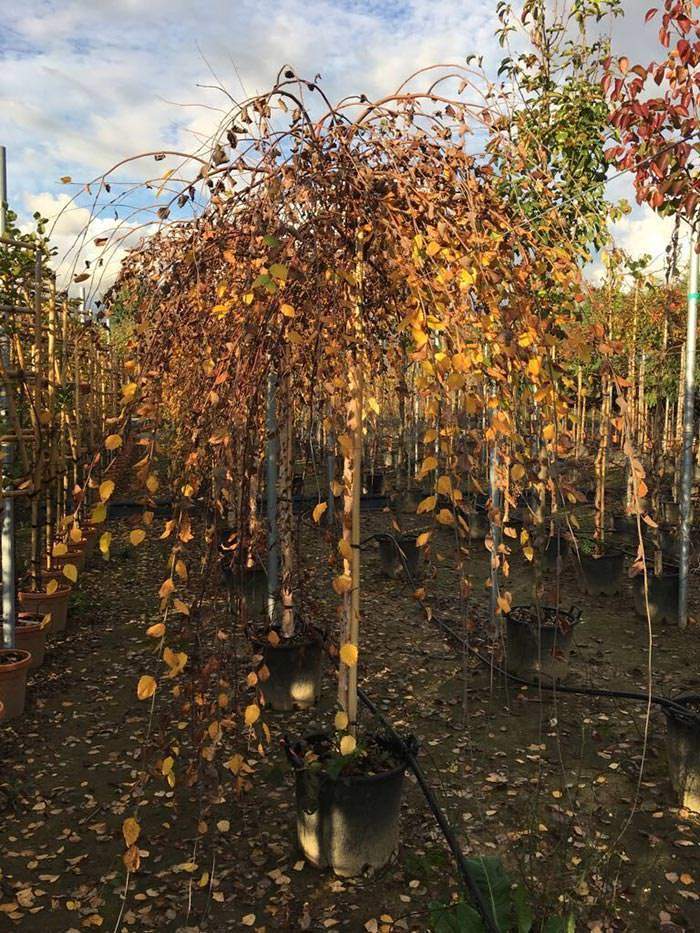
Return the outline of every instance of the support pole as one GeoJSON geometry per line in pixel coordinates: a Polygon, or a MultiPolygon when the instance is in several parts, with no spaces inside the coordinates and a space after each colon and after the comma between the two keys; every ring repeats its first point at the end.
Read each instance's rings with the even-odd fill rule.
{"type": "Polygon", "coordinates": [[[268,546],[267,565],[268,589],[267,604],[269,621],[274,622],[276,615],[276,605],[279,586],[279,539],[277,517],[278,461],[278,436],[276,402],[277,381],[275,371],[271,370],[268,376],[267,385],[266,426],[266,498],[268,529],[268,546]]]}
{"type": "MultiPolygon", "coordinates": [[[[5,647],[15,647],[16,598],[15,593],[15,541],[14,498],[10,496],[2,498],[2,515],[0,521],[0,543],[2,590],[3,643],[5,647]]],[[[7,190],[6,151],[4,146],[0,146],[0,238],[7,234],[7,190]]],[[[2,476],[5,481],[11,476],[14,460],[14,447],[12,441],[5,441],[0,448],[0,458],[2,462],[2,476]]],[[[10,350],[9,339],[3,323],[0,327],[0,357],[6,373],[10,368],[10,350]]],[[[3,380],[0,384],[0,420],[5,424],[9,423],[10,409],[7,388],[3,380]]]]}
{"type": "Polygon", "coordinates": [[[687,626],[688,578],[691,492],[694,466],[693,457],[695,394],[695,368],[698,294],[698,242],[697,227],[693,226],[690,241],[689,281],[687,323],[687,333],[685,345],[685,376],[683,418],[683,440],[681,470],[680,511],[679,597],[679,625],[682,630],[687,626]]]}

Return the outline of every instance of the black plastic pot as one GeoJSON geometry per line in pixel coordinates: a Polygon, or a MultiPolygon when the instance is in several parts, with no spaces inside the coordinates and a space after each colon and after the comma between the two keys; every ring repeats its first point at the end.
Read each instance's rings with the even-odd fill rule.
{"type": "Polygon", "coordinates": [[[400,763],[394,768],[383,773],[367,776],[352,775],[333,778],[325,771],[296,766],[296,801],[298,841],[303,854],[310,863],[320,868],[331,868],[339,877],[355,877],[369,870],[378,871],[388,863],[399,847],[399,820],[405,768],[405,763],[400,763]]]}
{"type": "Polygon", "coordinates": [[[487,512],[477,509],[470,512],[467,517],[467,521],[469,529],[469,539],[473,541],[483,541],[490,532],[490,522],[487,512]]]}
{"type": "MultiPolygon", "coordinates": [[[[650,568],[647,573],[649,613],[652,622],[663,621],[674,623],[678,617],[678,571],[666,571],[660,576],[655,576],[650,568]]],[[[639,573],[632,580],[635,612],[645,619],[647,615],[643,573],[639,573]]]]}
{"type": "Polygon", "coordinates": [[[379,548],[379,554],[382,572],[386,576],[393,579],[399,578],[404,572],[404,561],[411,577],[416,579],[420,570],[421,552],[416,543],[416,537],[411,535],[403,535],[397,538],[387,535],[382,535],[377,537],[379,548]]]}
{"type": "Polygon", "coordinates": [[[366,494],[371,495],[383,495],[384,489],[384,476],[383,472],[376,471],[376,472],[366,474],[364,485],[366,494]]]}
{"type": "Polygon", "coordinates": [[[544,551],[544,565],[547,570],[556,570],[559,559],[563,565],[570,551],[570,541],[562,535],[553,535],[548,541],[544,551]]]}
{"type": "MultiPolygon", "coordinates": [[[[700,716],[685,715],[666,707],[664,711],[667,718],[667,749],[671,782],[678,801],[680,805],[694,812],[700,812],[700,716]]],[[[675,698],[674,702],[700,715],[700,695],[686,695],[675,698]]]]}
{"type": "Polygon", "coordinates": [[[319,700],[321,688],[323,645],[320,636],[310,635],[291,639],[281,639],[279,644],[275,646],[266,641],[262,643],[263,662],[269,671],[269,678],[260,682],[260,687],[266,706],[276,711],[291,711],[297,709],[307,709],[315,705],[319,700]]]}
{"type": "Polygon", "coordinates": [[[241,568],[237,567],[232,570],[228,568],[224,569],[224,579],[232,594],[240,596],[246,618],[253,618],[263,615],[266,610],[267,602],[267,575],[262,567],[256,565],[251,568],[241,568]]]}
{"type": "Polygon", "coordinates": [[[580,621],[581,611],[573,608],[568,612],[561,609],[557,611],[551,607],[541,607],[542,623],[538,623],[537,614],[534,606],[521,606],[512,608],[506,616],[506,667],[509,672],[525,680],[545,680],[549,682],[563,680],[568,672],[569,656],[575,627],[580,621]],[[554,623],[555,617],[560,622],[554,623]]]}
{"type": "Polygon", "coordinates": [[[605,595],[611,596],[621,592],[625,561],[625,554],[621,551],[609,551],[598,557],[591,555],[580,554],[580,560],[585,590],[591,596],[605,595]]]}

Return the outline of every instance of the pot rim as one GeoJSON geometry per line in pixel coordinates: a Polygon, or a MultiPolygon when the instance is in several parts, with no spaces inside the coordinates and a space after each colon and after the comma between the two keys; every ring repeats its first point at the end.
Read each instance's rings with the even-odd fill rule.
{"type": "Polygon", "coordinates": [[[44,591],[29,591],[19,590],[18,595],[22,598],[37,599],[53,599],[65,595],[70,595],[72,589],[71,586],[59,584],[56,590],[51,593],[50,594],[44,591]]]}
{"type": "MultiPolygon", "coordinates": [[[[380,773],[371,775],[341,775],[337,777],[333,777],[326,772],[322,764],[316,773],[326,783],[351,785],[349,784],[371,784],[404,774],[408,765],[407,760],[399,760],[396,766],[380,773]]],[[[290,756],[296,774],[309,773],[312,768],[308,765],[297,767],[290,756]]],[[[328,738],[327,733],[315,733],[304,737],[307,743],[315,738],[328,738]]]]}
{"type": "MultiPolygon", "coordinates": [[[[569,625],[569,630],[581,622],[582,610],[578,610],[578,615],[576,612],[577,607],[573,607],[569,610],[548,606],[543,606],[540,608],[544,611],[550,610],[557,613],[559,617],[565,617],[569,625]]],[[[512,618],[511,614],[518,609],[533,610],[532,604],[521,604],[511,607],[510,611],[504,614],[507,621],[517,625],[526,625],[534,628],[538,619],[527,621],[522,619],[512,618]]],[[[546,622],[537,627],[545,629],[558,629],[561,627],[553,623],[546,622]]]]}
{"type": "Polygon", "coordinates": [[[24,649],[12,648],[0,648],[0,657],[6,652],[15,652],[24,655],[21,660],[12,663],[8,665],[0,665],[0,677],[5,673],[11,673],[22,669],[30,665],[32,656],[30,652],[24,649]]]}
{"type": "MultiPolygon", "coordinates": [[[[687,718],[681,711],[663,705],[662,710],[667,719],[671,719],[677,722],[684,722],[693,726],[700,731],[700,709],[696,710],[688,710],[688,714],[687,718]]],[[[671,698],[673,703],[680,707],[694,702],[700,706],[700,694],[686,693],[671,698]]]]}

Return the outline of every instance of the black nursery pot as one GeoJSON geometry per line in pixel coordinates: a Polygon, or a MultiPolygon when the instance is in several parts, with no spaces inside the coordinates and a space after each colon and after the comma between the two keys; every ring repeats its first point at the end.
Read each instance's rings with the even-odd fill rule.
{"type": "Polygon", "coordinates": [[[562,565],[569,554],[570,548],[570,544],[569,540],[561,535],[553,535],[548,541],[544,553],[544,565],[547,570],[557,570],[557,565],[559,559],[562,565]]]}
{"type": "Polygon", "coordinates": [[[379,871],[391,860],[399,845],[399,820],[405,768],[405,763],[401,762],[389,770],[365,776],[356,774],[335,778],[323,770],[300,766],[296,760],[296,801],[298,841],[304,857],[312,864],[320,868],[331,868],[339,877],[356,877],[370,870],[379,871]]]}
{"type": "Polygon", "coordinates": [[[383,472],[377,471],[375,472],[366,474],[365,477],[364,487],[367,495],[382,496],[384,489],[384,476],[383,472]]]}
{"type": "MultiPolygon", "coordinates": [[[[672,623],[678,619],[678,571],[666,571],[660,576],[655,576],[651,568],[647,572],[649,614],[652,622],[659,622],[664,621],[672,623]]],[[[643,618],[647,616],[643,573],[639,573],[632,580],[635,612],[643,618]]]]}
{"type": "Polygon", "coordinates": [[[311,708],[319,701],[321,688],[323,645],[320,635],[313,633],[289,639],[281,639],[279,644],[274,646],[266,641],[262,643],[263,662],[269,671],[269,678],[259,684],[267,707],[277,711],[288,711],[311,708]]]}
{"type": "Polygon", "coordinates": [[[678,705],[687,708],[699,716],[685,716],[682,711],[677,711],[667,707],[663,708],[667,718],[667,748],[671,781],[675,794],[680,805],[694,812],[700,812],[700,695],[687,695],[676,698],[674,702],[678,705]]]}
{"type": "Polygon", "coordinates": [[[598,557],[591,555],[580,554],[580,559],[585,591],[592,596],[604,595],[611,596],[621,592],[625,561],[625,554],[621,551],[610,551],[598,557]]]}
{"type": "Polygon", "coordinates": [[[404,571],[404,559],[411,577],[416,579],[420,570],[421,552],[416,543],[417,537],[410,535],[404,535],[397,538],[387,535],[381,535],[378,539],[381,568],[384,575],[393,579],[399,578],[404,571]]]}
{"type": "Polygon", "coordinates": [[[245,613],[248,618],[253,618],[263,615],[266,609],[267,601],[267,575],[264,569],[257,564],[251,568],[245,567],[224,571],[224,577],[227,585],[233,594],[239,595],[244,603],[245,613]]]}
{"type": "Polygon", "coordinates": [[[469,538],[473,541],[483,541],[490,532],[490,522],[487,512],[477,509],[472,511],[468,514],[467,521],[469,529],[469,538]]]}
{"type": "Polygon", "coordinates": [[[525,680],[540,680],[554,682],[564,679],[568,672],[569,658],[575,627],[580,621],[581,611],[572,608],[569,612],[544,606],[540,609],[541,621],[539,623],[535,606],[513,607],[506,617],[506,667],[509,672],[525,680]]]}

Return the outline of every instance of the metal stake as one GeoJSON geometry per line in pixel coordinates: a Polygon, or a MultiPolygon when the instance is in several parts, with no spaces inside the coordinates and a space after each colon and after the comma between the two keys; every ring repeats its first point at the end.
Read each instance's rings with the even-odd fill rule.
{"type": "Polygon", "coordinates": [[[276,406],[277,377],[272,369],[268,376],[267,385],[266,430],[266,503],[268,526],[268,553],[267,557],[268,583],[268,617],[271,622],[275,620],[279,583],[279,539],[277,517],[278,457],[278,432],[276,406]]]}
{"type": "MultiPolygon", "coordinates": [[[[0,521],[0,550],[2,585],[2,601],[3,643],[5,647],[15,648],[16,595],[15,590],[15,539],[14,498],[5,496],[2,500],[2,515],[0,521]]],[[[4,146],[0,146],[0,237],[7,235],[7,189],[6,150],[4,146]]],[[[0,458],[2,462],[2,473],[5,480],[11,475],[14,461],[14,444],[10,441],[4,441],[0,447],[0,458]]],[[[6,373],[10,368],[10,346],[7,332],[3,320],[0,324],[0,354],[6,373]]],[[[3,380],[0,384],[0,420],[5,424],[9,423],[9,405],[7,389],[3,380]]]]}
{"type": "Polygon", "coordinates": [[[698,294],[698,239],[697,228],[694,224],[691,232],[690,245],[690,261],[685,364],[685,378],[683,420],[683,439],[681,467],[680,515],[679,594],[679,625],[683,630],[687,625],[688,579],[691,493],[694,467],[693,458],[695,394],[695,368],[698,294]]]}

